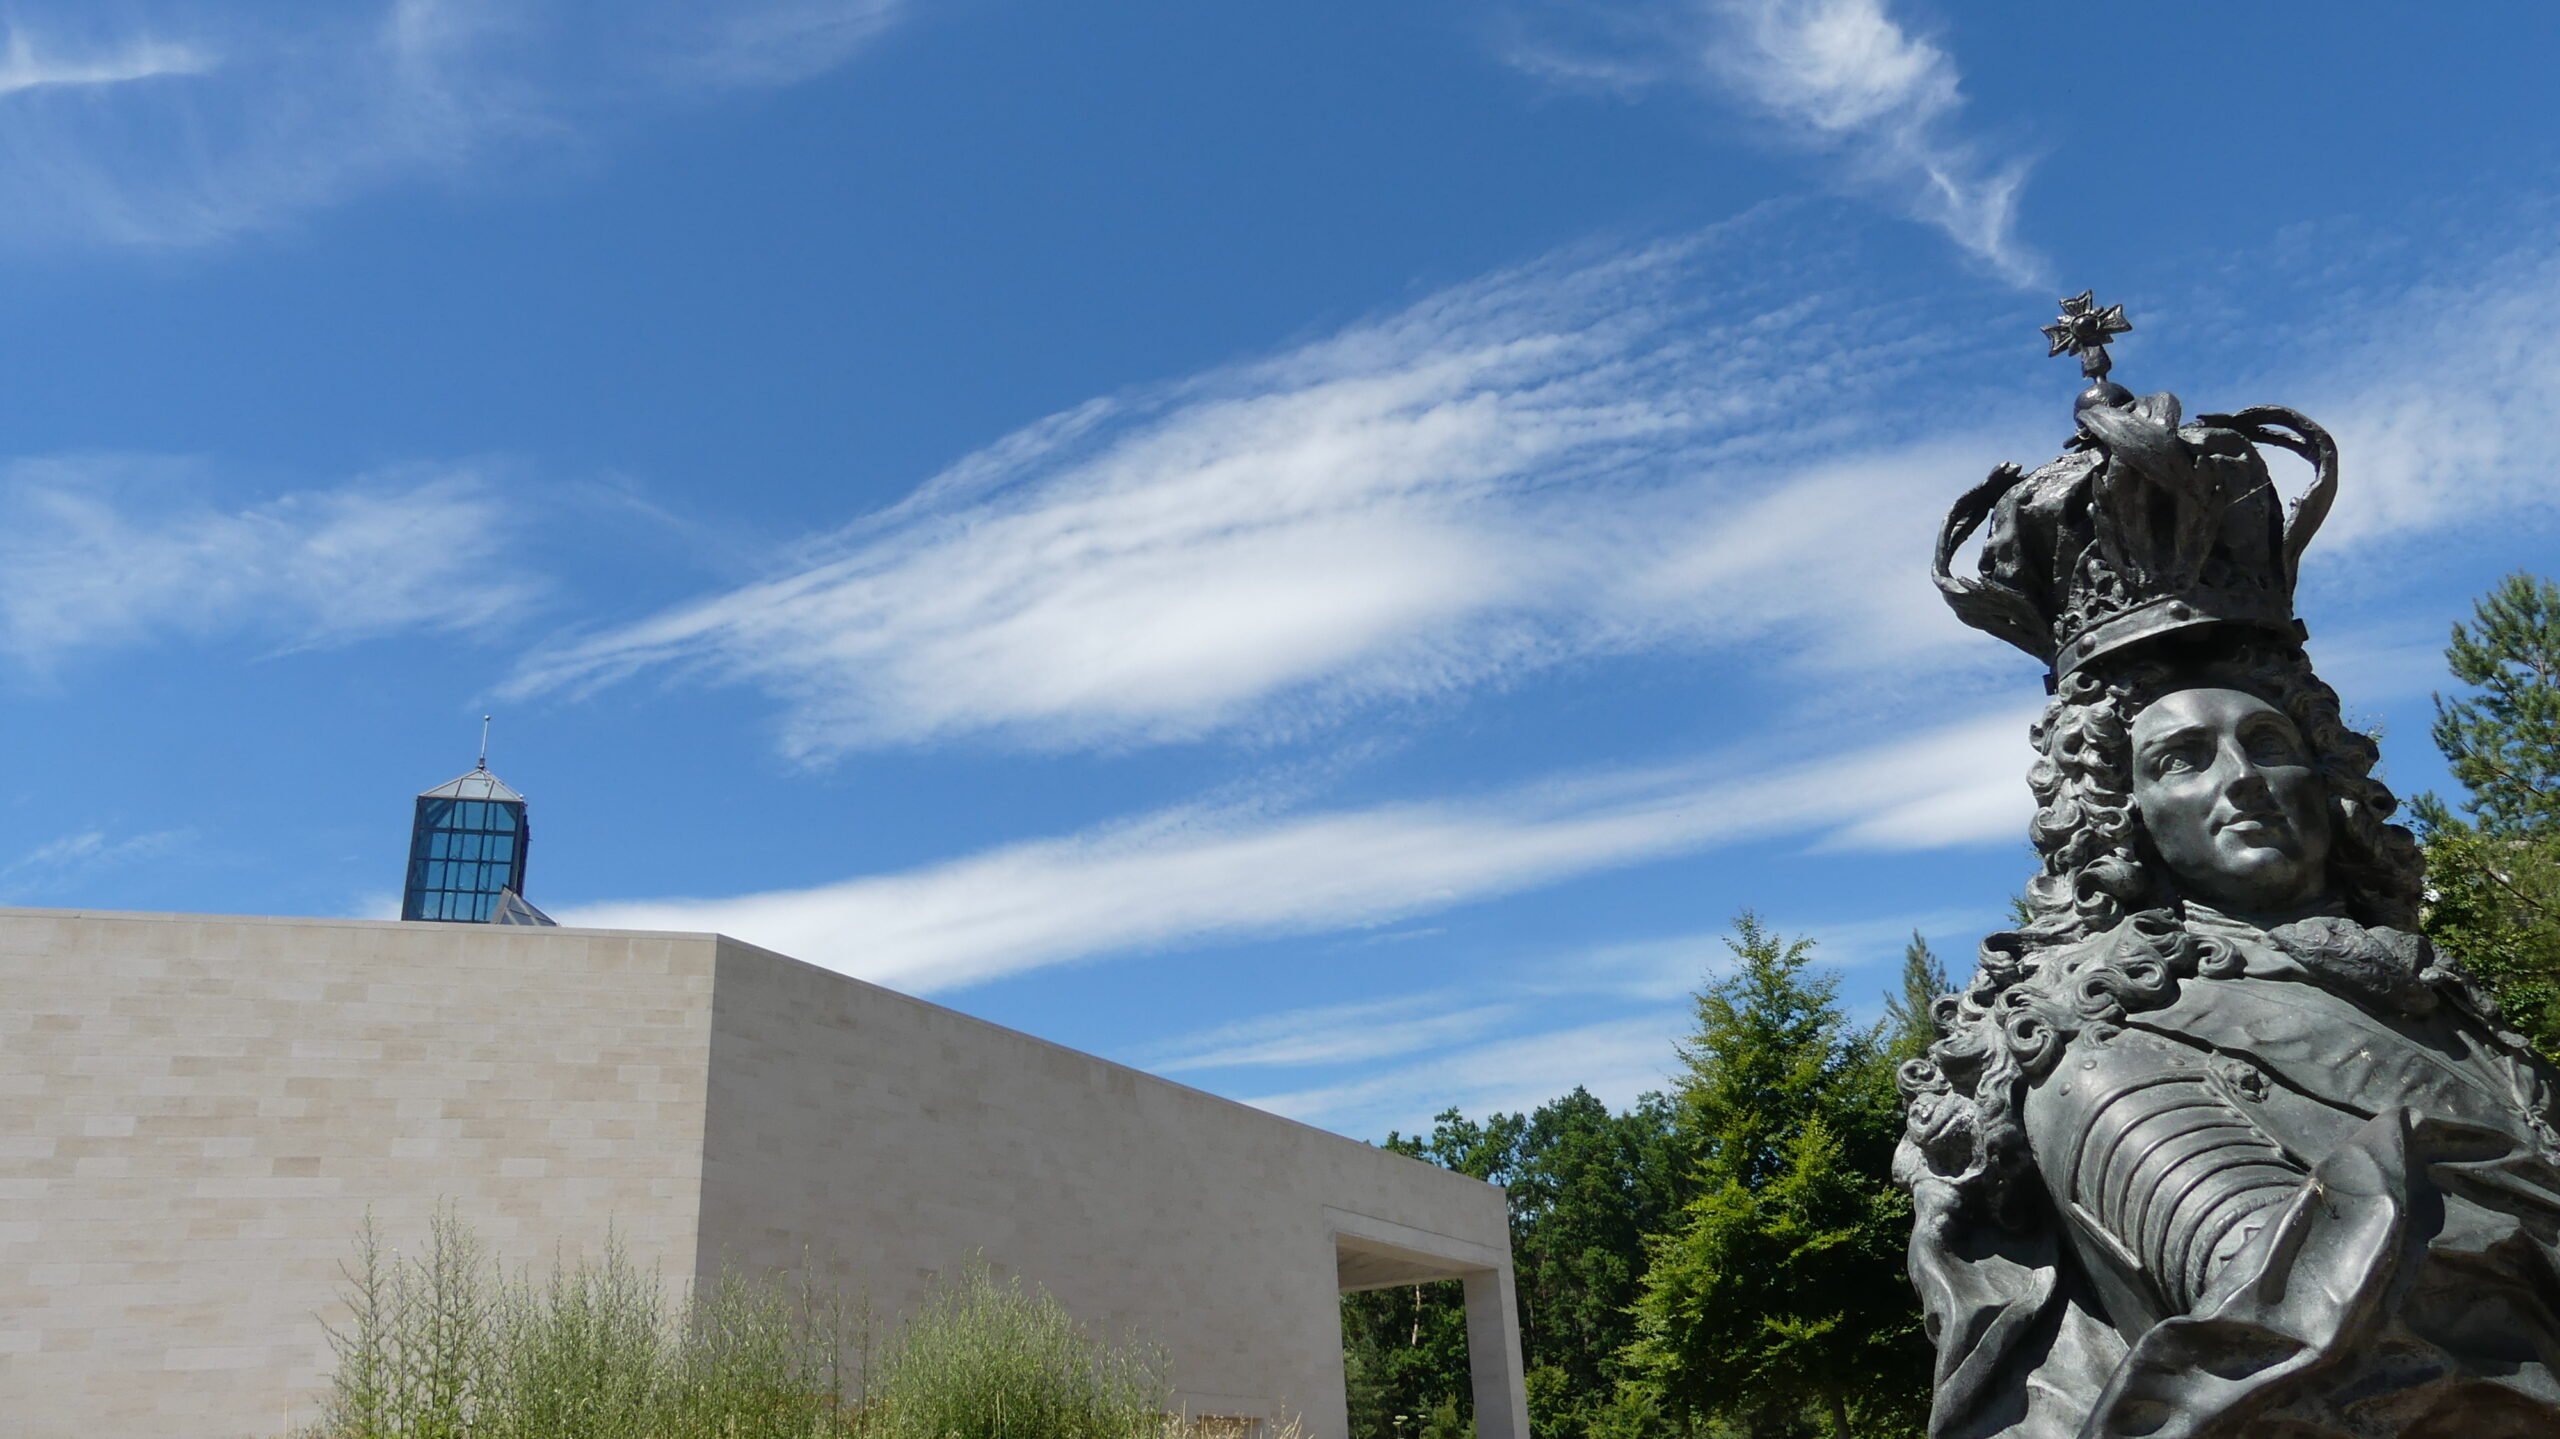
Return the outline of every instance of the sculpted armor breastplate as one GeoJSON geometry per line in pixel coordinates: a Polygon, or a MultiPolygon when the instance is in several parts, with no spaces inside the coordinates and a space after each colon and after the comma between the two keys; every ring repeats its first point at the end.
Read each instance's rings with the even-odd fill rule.
{"type": "Polygon", "coordinates": [[[2156,1320],[2192,1310],[2255,1232],[2264,1211],[2292,1196],[2312,1169],[2376,1111],[2375,1095],[2414,1115],[2508,1133],[2528,1153],[2541,1145],[2528,1095],[2518,1093],[2519,1067],[2452,1007],[2410,996],[2402,1001],[2424,1012],[2386,1015],[2324,986],[2320,975],[2267,935],[2228,924],[2220,927],[2238,973],[2187,978],[2170,1004],[2082,1032],[2025,1101],[2026,1126],[2039,1168],[2111,1309],[2156,1320]]]}
{"type": "Polygon", "coordinates": [[[2201,1051],[2145,1030],[2083,1035],[2027,1101],[2027,1128],[2040,1171],[2068,1220],[2074,1246],[2083,1253],[2111,1311],[2156,1320],[2188,1310],[2254,1229],[2252,1217],[2292,1196],[2306,1171],[2247,1111],[2243,1085],[2201,1051]]]}
{"type": "MultiPolygon", "coordinates": [[[[2536,1348],[2560,1305],[2560,1192],[2539,1069],[2502,1043],[2459,983],[2418,984],[2433,956],[2411,937],[2330,920],[2316,938],[2368,952],[2351,972],[2294,933],[2269,934],[2206,914],[2189,932],[2209,935],[2212,974],[2185,974],[2130,1011],[2067,1028],[2051,1063],[2037,1066],[2021,1100],[2028,1147],[2073,1276],[2051,1293],[2121,1337],[2112,1383],[2078,1398],[2093,1428],[2047,1429],[2040,1420],[1990,1434],[2143,1434],[2147,1404],[2168,1403],[2208,1427],[2160,1432],[2241,1436],[2258,1390],[2304,1435],[2388,1434],[2487,1405],[2481,1437],[2529,1434],[2560,1404],[2560,1381],[2536,1348]],[[2383,1412],[2359,1370],[2315,1383],[2352,1346],[2374,1344],[2377,1321],[2399,1366],[2383,1412]],[[2285,1267],[2307,1249],[2356,1253],[2353,1285],[2303,1290],[2285,1267]],[[2206,1350],[2275,1334],[2284,1363],[2214,1359],[2235,1369],[2229,1383],[2202,1369],[2206,1350]],[[2381,1284],[2399,1292],[2398,1312],[2378,1318],[2357,1291],[2381,1284]]],[[[2163,930],[2132,927],[2050,955],[2024,990],[2049,1015],[2084,1006],[2165,944],[2163,930]]]]}

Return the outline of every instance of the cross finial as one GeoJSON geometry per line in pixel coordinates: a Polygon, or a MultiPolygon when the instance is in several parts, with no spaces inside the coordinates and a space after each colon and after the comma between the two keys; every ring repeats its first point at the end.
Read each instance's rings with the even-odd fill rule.
{"type": "Polygon", "coordinates": [[[2081,294],[2060,300],[2061,314],[2054,323],[2041,327],[2051,346],[2048,357],[2071,353],[2079,356],[2084,376],[2101,381],[2110,372],[2112,362],[2106,347],[2113,336],[2128,333],[2132,329],[2121,304],[2100,308],[2094,302],[2094,291],[2084,290],[2081,294]]]}

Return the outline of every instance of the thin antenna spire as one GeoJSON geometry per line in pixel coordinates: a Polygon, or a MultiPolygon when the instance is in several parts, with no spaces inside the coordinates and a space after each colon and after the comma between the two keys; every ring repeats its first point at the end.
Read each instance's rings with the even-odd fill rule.
{"type": "Polygon", "coordinates": [[[491,716],[485,713],[482,718],[483,724],[480,746],[478,768],[485,771],[487,767],[488,741],[491,716]]]}

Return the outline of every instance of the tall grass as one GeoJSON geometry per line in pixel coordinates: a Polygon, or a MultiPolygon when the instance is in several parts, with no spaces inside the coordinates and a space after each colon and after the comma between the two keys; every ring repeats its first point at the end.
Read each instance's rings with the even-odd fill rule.
{"type": "Polygon", "coordinates": [[[657,1274],[636,1264],[610,1233],[599,1255],[555,1268],[540,1286],[522,1273],[510,1279],[452,1210],[438,1210],[423,1254],[405,1258],[386,1249],[368,1217],[345,1272],[350,1319],[328,1331],[337,1364],[325,1417],[306,1439],[816,1439],[867,1434],[856,1411],[842,1403],[847,1338],[839,1306],[729,1272],[676,1307],[665,1303],[657,1274]]]}
{"type": "Polygon", "coordinates": [[[1141,1345],[1114,1346],[1095,1339],[1046,1292],[1023,1290],[1018,1279],[1000,1287],[983,1266],[972,1265],[955,1284],[940,1289],[900,1328],[867,1390],[865,1411],[878,1420],[877,1439],[1151,1439],[1173,1407],[1173,1391],[1161,1353],[1141,1345]]]}
{"type": "MultiPolygon", "coordinates": [[[[385,1248],[369,1216],[344,1269],[349,1318],[328,1330],[337,1365],[324,1418],[300,1439],[1169,1439],[1239,1431],[1179,1416],[1164,1356],[1144,1343],[1100,1340],[1043,1291],[998,1281],[980,1264],[941,1284],[873,1356],[868,1318],[849,1326],[835,1298],[731,1272],[670,1305],[653,1270],[641,1268],[610,1233],[598,1256],[555,1267],[541,1285],[522,1272],[511,1278],[449,1207],[433,1217],[425,1251],[407,1258],[385,1248]]],[[[1268,1439],[1297,1439],[1294,1421],[1268,1439]]]]}

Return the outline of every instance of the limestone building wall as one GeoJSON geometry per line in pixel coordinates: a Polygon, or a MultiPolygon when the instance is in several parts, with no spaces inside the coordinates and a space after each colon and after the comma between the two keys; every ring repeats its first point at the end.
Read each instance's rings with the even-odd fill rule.
{"type": "Polygon", "coordinates": [[[707,1272],[726,1259],[756,1267],[797,1265],[805,1243],[834,1246],[810,1257],[837,1282],[885,1315],[914,1302],[933,1275],[981,1256],[996,1274],[1035,1279],[1099,1329],[1145,1331],[1166,1346],[1192,1412],[1268,1416],[1285,1407],[1331,1434],[1343,1415],[1337,1236],[1345,1230],[1407,1232],[1441,1253],[1467,1252],[1508,1268],[1508,1210],[1500,1189],[724,938],[718,960],[701,1229],[697,1251],[707,1272]]]}
{"type": "Polygon", "coordinates": [[[330,1361],[319,1317],[338,1312],[339,1270],[367,1208],[392,1243],[417,1244],[441,1198],[510,1261],[544,1263],[615,1230],[670,1278],[804,1262],[887,1318],[913,1303],[934,1275],[979,1255],[999,1273],[1039,1283],[1103,1330],[1140,1330],[1163,1344],[1194,1413],[1302,1412],[1319,1439],[1338,1434],[1344,1401],[1336,1297],[1341,1287],[1403,1276],[1467,1276],[1486,1439],[1524,1436],[1500,1190],[724,938],[559,929],[0,910],[0,1430],[17,1439],[94,1439],[121,1434],[272,1435],[314,1415],[330,1361]]]}
{"type": "Polygon", "coordinates": [[[391,1242],[416,1243],[441,1196],[502,1254],[532,1260],[592,1240],[609,1214],[639,1256],[658,1255],[680,1276],[693,1267],[714,947],[710,937],[556,932],[465,926],[0,911],[0,1430],[17,1439],[274,1435],[314,1417],[330,1359],[317,1315],[335,1308],[339,1271],[369,1205],[391,1242]]]}

